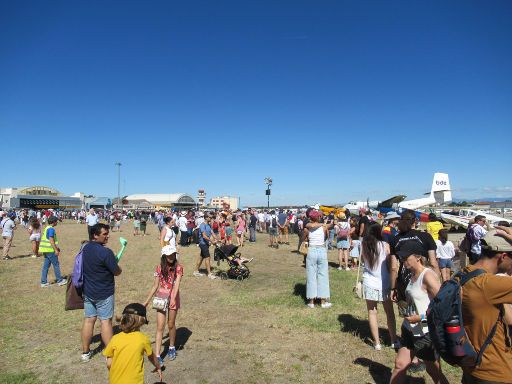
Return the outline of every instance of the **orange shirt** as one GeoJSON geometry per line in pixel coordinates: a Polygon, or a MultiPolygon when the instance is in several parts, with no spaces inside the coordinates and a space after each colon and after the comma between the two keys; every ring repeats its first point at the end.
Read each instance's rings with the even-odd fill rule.
{"type": "MultiPolygon", "coordinates": [[[[512,277],[506,276],[497,276],[488,272],[472,279],[463,286],[462,293],[462,311],[465,330],[474,348],[478,351],[484,343],[499,315],[499,309],[503,303],[512,303],[512,277]]],[[[479,367],[464,368],[466,372],[479,379],[504,383],[512,383],[512,355],[507,326],[504,322],[500,321],[492,341],[485,350],[479,367]],[[505,342],[508,337],[508,343],[505,342]]],[[[481,268],[473,265],[468,267],[463,271],[471,271],[481,268]]]]}

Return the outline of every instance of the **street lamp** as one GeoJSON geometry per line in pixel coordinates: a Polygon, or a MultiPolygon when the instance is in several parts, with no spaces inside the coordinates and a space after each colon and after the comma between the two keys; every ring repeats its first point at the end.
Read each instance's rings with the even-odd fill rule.
{"type": "Polygon", "coordinates": [[[121,203],[120,194],[120,169],[122,164],[119,162],[118,162],[114,164],[117,166],[118,166],[118,207],[121,203]]]}
{"type": "Polygon", "coordinates": [[[269,208],[269,201],[271,192],[270,187],[272,184],[272,178],[268,177],[267,176],[264,180],[267,185],[266,193],[267,197],[267,208],[269,208]]]}

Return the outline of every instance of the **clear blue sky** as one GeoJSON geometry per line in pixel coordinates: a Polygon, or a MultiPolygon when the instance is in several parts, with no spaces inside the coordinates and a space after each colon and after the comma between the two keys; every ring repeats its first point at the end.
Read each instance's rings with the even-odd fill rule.
{"type": "Polygon", "coordinates": [[[122,194],[196,192],[205,187],[208,197],[221,194],[240,195],[242,205],[266,204],[264,177],[274,178],[272,204],[339,203],[354,199],[377,199],[404,192],[412,199],[429,190],[434,171],[448,172],[455,197],[512,196],[512,1],[183,1],[4,1],[0,3],[0,126],[3,148],[1,186],[49,185],[69,194],[78,191],[99,196],[117,196],[117,161],[121,161],[122,194]]]}

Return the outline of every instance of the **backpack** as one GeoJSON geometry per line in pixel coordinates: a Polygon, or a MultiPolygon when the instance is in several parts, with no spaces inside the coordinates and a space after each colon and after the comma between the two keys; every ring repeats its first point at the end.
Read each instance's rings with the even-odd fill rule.
{"type": "Polygon", "coordinates": [[[475,225],[469,225],[465,235],[461,240],[459,244],[459,249],[464,253],[469,254],[471,250],[472,244],[478,242],[478,240],[475,235],[474,226],[475,225]]]}
{"type": "Polygon", "coordinates": [[[434,347],[445,361],[451,365],[463,367],[473,367],[478,366],[481,362],[482,356],[486,348],[491,342],[497,328],[498,323],[502,316],[503,309],[500,309],[500,313],[496,322],[490,331],[484,343],[477,352],[471,344],[469,339],[465,331],[462,314],[462,286],[471,279],[486,272],[482,269],[478,269],[468,273],[460,272],[454,275],[451,279],[444,282],[435,298],[432,299],[427,310],[427,320],[430,336],[434,347]]]}
{"type": "Polygon", "coordinates": [[[350,225],[348,229],[347,228],[343,228],[338,224],[337,226],[336,224],[335,231],[336,235],[339,240],[347,240],[350,230],[350,225]]]}
{"type": "Polygon", "coordinates": [[[277,226],[277,221],[276,217],[273,217],[271,221],[271,224],[272,228],[277,228],[278,224],[277,226]]]}
{"type": "Polygon", "coordinates": [[[77,288],[79,289],[83,287],[83,250],[86,243],[82,245],[78,253],[75,257],[74,265],[73,270],[71,277],[73,285],[77,288]]]}

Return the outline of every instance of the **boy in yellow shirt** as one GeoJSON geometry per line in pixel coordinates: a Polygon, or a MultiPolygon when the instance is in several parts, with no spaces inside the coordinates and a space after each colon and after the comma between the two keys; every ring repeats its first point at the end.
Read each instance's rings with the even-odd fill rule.
{"type": "Polygon", "coordinates": [[[144,352],[148,357],[149,361],[155,366],[160,381],[162,381],[162,373],[156,357],[151,348],[149,337],[142,333],[140,329],[142,325],[147,324],[146,313],[146,309],[142,304],[136,303],[132,303],[125,307],[120,323],[122,332],[113,336],[111,340],[103,351],[103,355],[107,357],[107,367],[109,370],[109,380],[110,384],[144,384],[144,352]]]}

